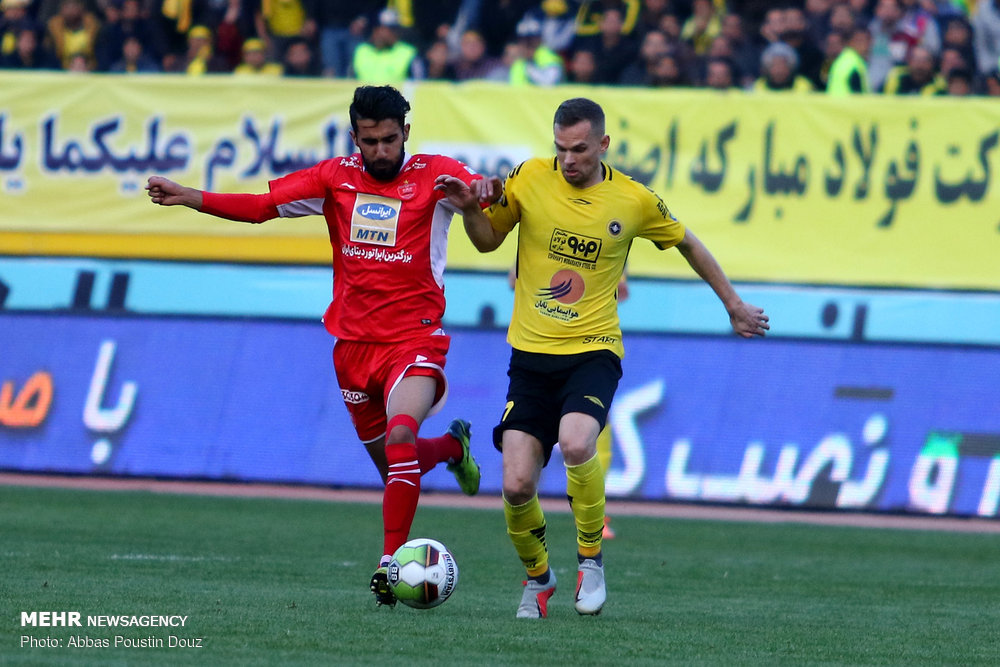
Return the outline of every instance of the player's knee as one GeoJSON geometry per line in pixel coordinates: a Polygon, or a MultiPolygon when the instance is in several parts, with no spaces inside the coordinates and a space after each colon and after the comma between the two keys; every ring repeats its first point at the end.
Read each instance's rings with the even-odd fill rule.
{"type": "Polygon", "coordinates": [[[503,496],[510,505],[517,506],[526,503],[536,495],[537,489],[530,478],[505,478],[503,484],[503,496]]]}
{"type": "Polygon", "coordinates": [[[406,442],[412,443],[416,440],[415,435],[409,427],[404,425],[399,425],[392,428],[387,434],[386,443],[391,444],[406,442]]]}
{"type": "Polygon", "coordinates": [[[560,450],[565,462],[570,465],[579,465],[588,461],[596,454],[596,443],[584,438],[567,438],[565,442],[560,441],[560,450]]]}
{"type": "Polygon", "coordinates": [[[386,441],[386,445],[406,442],[411,443],[415,443],[417,433],[419,426],[416,420],[408,415],[399,414],[390,419],[387,425],[386,441]]]}

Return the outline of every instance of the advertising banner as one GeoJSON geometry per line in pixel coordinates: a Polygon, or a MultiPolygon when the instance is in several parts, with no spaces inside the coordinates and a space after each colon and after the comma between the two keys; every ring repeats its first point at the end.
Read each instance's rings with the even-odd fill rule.
{"type": "MultiPolygon", "coordinates": [[[[997,186],[1000,102],[990,99],[789,96],[686,90],[563,87],[510,89],[498,84],[409,83],[403,91],[413,105],[409,152],[443,152],[464,160],[484,174],[501,175],[527,157],[552,155],[551,115],[562,100],[583,94],[604,105],[611,142],[607,161],[660,193],[672,211],[707,243],[734,279],[748,281],[993,290],[1000,288],[1000,234],[993,202],[997,186]]],[[[230,77],[88,76],[0,72],[4,95],[0,105],[0,244],[8,254],[207,259],[323,264],[330,260],[324,225],[318,219],[282,220],[259,226],[213,221],[188,211],[153,209],[141,191],[148,175],[161,174],[202,189],[264,192],[268,180],[320,160],[352,152],[347,113],[354,81],[280,81],[230,77]]],[[[690,270],[677,253],[660,253],[644,242],[635,245],[629,264],[633,275],[690,277],[690,270]]],[[[461,232],[451,235],[450,261],[453,267],[506,270],[512,261],[514,242],[494,254],[478,255],[461,232]]]]}
{"type": "MultiPolygon", "coordinates": [[[[1000,492],[1000,348],[777,340],[745,341],[731,336],[627,335],[624,376],[610,414],[615,448],[606,486],[610,497],[996,517],[1000,492]]],[[[350,423],[330,361],[332,340],[318,323],[233,319],[0,314],[0,470],[296,483],[377,488],[381,483],[350,423]]],[[[422,435],[439,435],[456,416],[473,423],[473,449],[483,468],[482,494],[500,493],[501,462],[488,437],[505,405],[507,348],[502,331],[454,330],[447,369],[451,390],[444,410],[424,423],[422,435]]],[[[565,494],[565,475],[557,452],[543,475],[542,494],[559,497],[565,494]]],[[[423,477],[424,488],[455,491],[455,482],[442,466],[423,477]]]]}

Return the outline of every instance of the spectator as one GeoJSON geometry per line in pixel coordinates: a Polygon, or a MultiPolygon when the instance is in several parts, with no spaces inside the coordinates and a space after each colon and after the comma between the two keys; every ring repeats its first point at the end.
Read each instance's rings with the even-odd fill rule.
{"type": "Polygon", "coordinates": [[[0,67],[10,69],[33,70],[58,70],[62,67],[59,60],[39,39],[38,32],[33,27],[22,27],[15,37],[15,49],[9,54],[0,57],[0,67]]]}
{"type": "Polygon", "coordinates": [[[222,71],[231,71],[242,59],[242,44],[245,39],[256,35],[251,0],[164,0],[160,7],[161,25],[165,26],[163,37],[166,43],[166,56],[163,62],[164,69],[168,71],[183,69],[178,61],[183,59],[188,48],[190,27],[198,25],[206,27],[213,36],[212,51],[221,63],[222,71]]]}
{"type": "Polygon", "coordinates": [[[1000,70],[994,70],[986,76],[984,86],[986,95],[991,96],[1000,96],[1000,70]]]}
{"type": "Polygon", "coordinates": [[[188,43],[186,52],[180,57],[168,59],[170,71],[196,76],[208,73],[230,72],[226,59],[216,54],[213,47],[213,36],[211,30],[205,25],[194,25],[188,32],[188,43]]]}
{"type": "Polygon", "coordinates": [[[904,64],[909,45],[909,41],[902,29],[903,9],[900,0],[877,0],[874,16],[869,26],[872,40],[871,53],[869,60],[869,76],[872,90],[881,90],[889,70],[898,65],[904,64]]]}
{"type": "Polygon", "coordinates": [[[688,86],[690,82],[685,73],[681,61],[674,50],[660,56],[653,64],[650,72],[649,87],[675,87],[688,86]]]}
{"type": "Polygon", "coordinates": [[[322,73],[321,66],[315,57],[313,50],[308,40],[304,38],[296,38],[288,44],[283,61],[283,75],[289,77],[317,77],[322,73]]]}
{"type": "Polygon", "coordinates": [[[507,72],[498,58],[491,57],[487,54],[485,41],[480,33],[475,30],[466,30],[461,37],[459,56],[455,64],[456,80],[461,81],[480,79],[503,81],[507,79],[507,72]]]}
{"type": "MultiPolygon", "coordinates": [[[[87,60],[87,71],[93,70],[96,63],[95,56],[95,42],[101,23],[94,14],[86,9],[82,0],[62,0],[59,6],[59,12],[48,21],[48,35],[56,55],[62,63],[65,69],[69,69],[73,56],[84,56],[87,60]]],[[[80,71],[78,64],[76,71],[80,71]]]]}
{"type": "Polygon", "coordinates": [[[517,24],[516,32],[519,55],[510,67],[509,78],[510,83],[517,85],[529,84],[533,85],[548,86],[560,83],[563,78],[563,62],[560,56],[541,44],[541,23],[529,15],[517,24]]]}
{"type": "Polygon", "coordinates": [[[972,20],[973,34],[973,40],[976,57],[976,66],[979,72],[985,74],[996,70],[1000,61],[1000,0],[979,0],[976,13],[972,20]]]}
{"type": "Polygon", "coordinates": [[[536,4],[533,0],[477,0],[479,4],[477,21],[473,25],[484,38],[487,48],[487,54],[494,57],[500,57],[504,55],[512,36],[516,35],[516,27],[528,10],[536,4]]]}
{"type": "Polygon", "coordinates": [[[973,94],[973,73],[971,69],[953,69],[948,75],[946,93],[949,96],[967,96],[973,94]]]}
{"type": "Polygon", "coordinates": [[[731,59],[723,56],[712,56],[707,60],[706,67],[705,84],[707,88],[720,91],[727,91],[739,89],[737,71],[737,67],[731,59]]]}
{"type": "Polygon", "coordinates": [[[837,32],[846,33],[851,30],[859,22],[856,14],[851,8],[849,4],[844,3],[835,5],[831,10],[829,20],[830,32],[837,32]]]}
{"type": "Polygon", "coordinates": [[[99,70],[106,71],[124,58],[123,48],[127,37],[135,37],[140,43],[143,53],[143,58],[150,58],[159,63],[165,51],[165,43],[160,31],[154,22],[142,15],[140,0],[122,0],[119,11],[107,11],[106,20],[98,33],[97,48],[97,65],[99,70]]]}
{"type": "Polygon", "coordinates": [[[157,61],[145,53],[142,41],[137,37],[133,35],[125,38],[122,48],[122,57],[110,66],[109,71],[113,73],[158,73],[162,69],[157,61]]]}
{"type": "Polygon", "coordinates": [[[537,9],[529,10],[542,24],[542,42],[546,47],[559,54],[566,54],[572,49],[576,33],[576,8],[567,0],[543,0],[537,9]]]}
{"type": "Polygon", "coordinates": [[[943,80],[946,82],[949,74],[952,70],[959,69],[970,69],[974,71],[974,61],[966,59],[960,50],[951,47],[947,47],[942,50],[938,72],[943,80]]]}
{"type": "Polygon", "coordinates": [[[804,9],[808,35],[807,39],[814,45],[819,45],[823,44],[831,29],[830,24],[830,19],[833,8],[835,5],[835,0],[805,0],[804,9]]]}
{"type": "Polygon", "coordinates": [[[871,8],[872,0],[846,0],[845,4],[847,4],[858,20],[867,26],[874,17],[871,8]]]}
{"type": "Polygon", "coordinates": [[[602,31],[601,24],[604,12],[610,9],[618,10],[622,17],[622,34],[631,35],[636,27],[642,4],[641,0],[583,0],[577,13],[576,24],[576,33],[578,37],[590,37],[599,35],[602,31]]]}
{"type": "Polygon", "coordinates": [[[69,55],[69,62],[66,68],[68,72],[84,74],[94,72],[93,59],[89,54],[83,53],[74,53],[69,55]]]}
{"type": "Polygon", "coordinates": [[[634,32],[636,38],[641,41],[651,31],[660,30],[660,21],[665,14],[675,13],[674,0],[644,0],[641,7],[634,32]]]}
{"type": "Polygon", "coordinates": [[[596,57],[593,51],[583,48],[575,50],[570,57],[567,69],[567,83],[580,84],[594,84],[599,83],[597,76],[598,67],[596,57]]]}
{"type": "Polygon", "coordinates": [[[401,40],[399,36],[400,26],[398,16],[395,11],[387,9],[379,13],[377,22],[367,40],[358,46],[354,53],[352,63],[352,73],[359,80],[382,84],[398,83],[408,78],[415,79],[422,78],[423,73],[421,64],[417,56],[417,49],[411,44],[401,40]]]}
{"type": "Polygon", "coordinates": [[[798,61],[798,73],[810,81],[813,89],[822,85],[820,71],[823,61],[823,53],[816,44],[810,40],[809,27],[804,11],[797,7],[790,7],[785,10],[784,25],[780,40],[795,49],[798,61]]]}
{"type": "Polygon", "coordinates": [[[381,0],[303,0],[307,18],[303,27],[303,32],[306,37],[318,41],[323,75],[331,77],[346,77],[349,73],[352,56],[355,50],[364,40],[370,21],[369,17],[375,17],[380,9],[385,3],[381,0]]]}
{"type": "Polygon", "coordinates": [[[413,22],[411,34],[403,36],[411,38],[413,43],[426,52],[439,40],[446,40],[449,32],[456,19],[462,0],[451,0],[415,1],[411,0],[413,22]]]}
{"type": "Polygon", "coordinates": [[[854,94],[869,93],[871,89],[869,79],[867,58],[870,52],[872,39],[868,28],[858,25],[853,28],[845,37],[845,44],[840,54],[831,65],[826,90],[829,95],[840,96],[854,94]]]}
{"type": "Polygon", "coordinates": [[[25,29],[37,30],[38,26],[29,14],[29,6],[32,0],[1,0],[0,5],[0,53],[0,59],[14,54],[17,49],[17,42],[21,33],[25,29]]]}
{"type": "Polygon", "coordinates": [[[651,68],[660,56],[666,54],[670,49],[668,38],[661,30],[648,30],[644,36],[639,51],[639,57],[627,66],[623,71],[619,79],[620,84],[634,86],[643,86],[648,84],[651,68]]]}
{"type": "Polygon", "coordinates": [[[684,22],[681,33],[681,38],[690,45],[696,55],[706,54],[711,42],[721,32],[721,21],[713,0],[692,0],[692,15],[684,22]]]}
{"type": "Polygon", "coordinates": [[[836,30],[831,30],[824,40],[824,59],[820,73],[821,83],[820,90],[825,90],[828,84],[830,68],[845,46],[845,36],[850,31],[836,30]]]}
{"type": "Polygon", "coordinates": [[[957,49],[968,66],[975,67],[976,63],[975,50],[973,44],[973,32],[969,21],[963,16],[952,16],[944,20],[941,43],[943,52],[947,48],[957,49]]]}
{"type": "Polygon", "coordinates": [[[928,49],[935,57],[940,53],[941,45],[941,36],[937,18],[937,7],[935,3],[933,12],[929,11],[923,4],[933,4],[933,0],[900,0],[904,11],[903,29],[910,39],[910,46],[921,45],[928,49]]]}
{"type": "Polygon", "coordinates": [[[781,36],[785,29],[785,12],[783,6],[773,6],[766,10],[758,32],[758,44],[761,54],[765,48],[771,44],[781,40],[781,36]]]}
{"type": "Polygon", "coordinates": [[[753,91],[792,92],[810,92],[816,89],[809,79],[798,73],[799,61],[795,49],[783,42],[776,42],[765,49],[761,57],[761,76],[754,82],[753,91]]]}
{"type": "Polygon", "coordinates": [[[935,24],[928,16],[917,9],[907,10],[907,5],[901,0],[878,0],[875,11],[875,16],[870,25],[872,36],[872,53],[869,63],[870,84],[873,90],[881,90],[889,70],[898,65],[904,65],[910,49],[919,44],[925,46],[936,56],[940,50],[940,36],[935,24]]]}
{"type": "Polygon", "coordinates": [[[746,33],[743,19],[738,13],[728,13],[721,18],[720,37],[724,37],[729,43],[731,53],[730,57],[737,66],[737,73],[739,77],[737,84],[741,87],[747,87],[759,74],[759,51],[752,45],[746,33]]]}
{"type": "Polygon", "coordinates": [[[906,65],[894,67],[888,74],[883,90],[884,94],[895,95],[937,95],[946,91],[948,85],[945,79],[937,73],[937,64],[935,56],[927,49],[921,46],[914,46],[908,55],[906,65]]]}
{"type": "Polygon", "coordinates": [[[585,49],[593,52],[597,68],[595,75],[595,82],[603,84],[617,84],[624,69],[637,58],[638,48],[630,36],[623,34],[623,18],[619,9],[606,9],[602,14],[600,20],[600,35],[578,40],[578,50],[585,49]]]}
{"type": "Polygon", "coordinates": [[[302,0],[260,0],[253,17],[257,37],[263,40],[267,49],[266,54],[275,59],[281,59],[287,46],[291,40],[302,35],[306,21],[306,15],[302,0]]]}
{"type": "Polygon", "coordinates": [[[457,80],[457,73],[450,61],[450,56],[447,43],[444,39],[438,39],[432,43],[425,52],[423,58],[424,58],[425,78],[429,80],[452,81],[453,82],[457,80]]]}
{"type": "Polygon", "coordinates": [[[234,69],[233,73],[239,75],[254,75],[279,76],[284,73],[281,64],[269,60],[265,42],[258,38],[249,38],[244,42],[242,50],[243,54],[242,62],[234,69]]]}
{"type": "Polygon", "coordinates": [[[660,23],[660,30],[667,36],[670,47],[677,64],[682,68],[681,78],[689,85],[692,81],[697,81],[700,73],[698,69],[699,61],[690,44],[681,39],[682,23],[678,15],[674,13],[666,13],[661,16],[660,23]]]}

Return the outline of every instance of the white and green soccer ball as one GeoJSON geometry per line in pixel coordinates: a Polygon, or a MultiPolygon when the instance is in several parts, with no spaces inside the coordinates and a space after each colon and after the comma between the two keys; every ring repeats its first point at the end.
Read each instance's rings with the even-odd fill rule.
{"type": "Polygon", "coordinates": [[[399,601],[411,607],[419,609],[427,609],[441,605],[454,591],[458,581],[458,567],[453,555],[443,544],[433,539],[417,538],[407,542],[397,549],[389,563],[387,576],[389,585],[399,601]]]}

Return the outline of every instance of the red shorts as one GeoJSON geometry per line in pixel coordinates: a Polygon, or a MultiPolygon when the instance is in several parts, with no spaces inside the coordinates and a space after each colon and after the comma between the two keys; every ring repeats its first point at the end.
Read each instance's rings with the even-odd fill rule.
{"type": "Polygon", "coordinates": [[[446,355],[450,345],[450,336],[443,335],[430,335],[396,343],[368,343],[338,340],[333,349],[333,362],[343,397],[359,437],[365,444],[385,435],[387,425],[386,408],[390,393],[405,375],[430,375],[438,380],[435,402],[428,414],[434,414],[442,407],[447,396],[447,381],[444,371],[446,355]]]}

